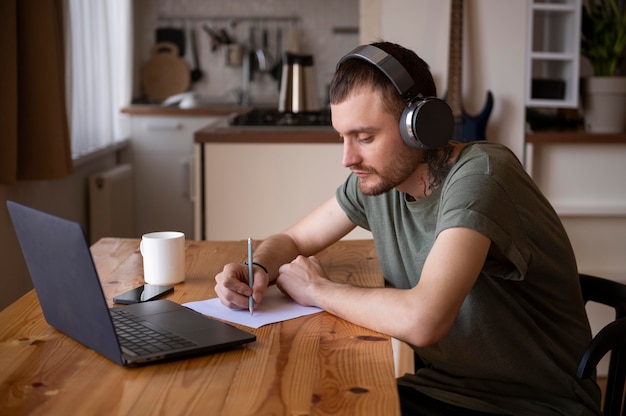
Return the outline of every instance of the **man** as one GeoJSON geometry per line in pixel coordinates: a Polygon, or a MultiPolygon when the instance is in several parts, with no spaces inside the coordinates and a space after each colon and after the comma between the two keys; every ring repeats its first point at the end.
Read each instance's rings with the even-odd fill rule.
{"type": "Polygon", "coordinates": [[[575,376],[578,362],[591,337],[579,286],[574,254],[559,218],[508,148],[494,143],[443,143],[431,149],[407,139],[419,128],[403,126],[406,109],[425,97],[436,97],[436,89],[427,64],[411,51],[394,44],[383,42],[374,44],[373,54],[382,64],[351,54],[341,60],[331,83],[330,96],[333,126],[343,141],[343,165],[353,171],[333,197],[289,229],[266,239],[255,252],[254,289],[249,289],[246,266],[229,263],[216,277],[216,291],[223,304],[233,308],[247,308],[250,294],[259,304],[270,281],[276,280],[277,285],[300,304],[316,306],[349,321],[410,343],[426,365],[415,374],[407,374],[397,381],[404,414],[440,414],[585,415],[598,414],[599,390],[594,381],[579,381],[575,376]],[[372,231],[387,288],[372,289],[331,282],[314,254],[347,234],[357,225],[372,231]],[[419,95],[407,98],[394,75],[382,68],[389,53],[409,72],[419,95]]]}

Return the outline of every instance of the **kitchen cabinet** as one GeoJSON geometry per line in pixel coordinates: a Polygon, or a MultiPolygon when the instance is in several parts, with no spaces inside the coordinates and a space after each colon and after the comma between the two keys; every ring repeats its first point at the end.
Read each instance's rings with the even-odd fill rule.
{"type": "MultiPolygon", "coordinates": [[[[349,171],[341,165],[342,145],[338,143],[205,143],[200,148],[204,156],[203,185],[203,238],[209,240],[240,240],[249,237],[261,239],[287,228],[334,194],[337,187],[347,178],[349,171]]],[[[349,238],[371,238],[371,234],[360,228],[350,233],[349,238]]]]}
{"type": "Polygon", "coordinates": [[[562,0],[557,2],[541,0],[533,0],[528,3],[528,18],[529,22],[527,60],[526,103],[528,107],[551,107],[574,108],[578,107],[580,31],[581,11],[581,0],[562,0]],[[560,97],[560,88],[564,89],[560,97]]]}
{"type": "MultiPolygon", "coordinates": [[[[336,133],[329,127],[240,127],[215,124],[196,133],[197,178],[195,182],[201,197],[196,203],[196,238],[211,240],[241,240],[249,237],[261,239],[287,228],[333,195],[339,185],[345,181],[350,171],[341,165],[342,145],[336,133]]],[[[346,238],[371,238],[371,232],[356,228],[346,238]]]]}
{"type": "Polygon", "coordinates": [[[183,232],[189,240],[193,235],[194,214],[193,209],[193,174],[194,132],[224,117],[223,116],[202,114],[197,112],[190,116],[181,111],[170,114],[156,114],[149,112],[138,114],[131,111],[128,117],[130,133],[130,148],[133,167],[134,218],[135,235],[139,236],[148,232],[170,230],[183,232]]]}

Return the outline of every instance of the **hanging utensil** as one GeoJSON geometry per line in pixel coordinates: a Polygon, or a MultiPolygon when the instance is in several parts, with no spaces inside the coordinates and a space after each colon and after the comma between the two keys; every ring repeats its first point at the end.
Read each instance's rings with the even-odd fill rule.
{"type": "Polygon", "coordinates": [[[190,39],[192,56],[194,67],[191,71],[191,83],[196,82],[203,77],[203,72],[200,68],[199,63],[198,51],[197,46],[197,42],[195,28],[192,27],[190,30],[190,39]]]}
{"type": "Polygon", "coordinates": [[[262,46],[261,53],[263,56],[264,64],[263,68],[263,72],[267,72],[271,71],[275,61],[273,56],[269,49],[269,33],[267,28],[264,28],[262,32],[262,46]]]}
{"type": "Polygon", "coordinates": [[[222,43],[228,45],[233,43],[233,39],[224,28],[221,28],[219,34],[220,34],[220,38],[222,42],[222,43]]]}
{"type": "Polygon", "coordinates": [[[156,29],[155,39],[155,43],[168,42],[174,43],[177,47],[178,51],[178,56],[185,56],[185,34],[183,28],[171,27],[161,27],[156,29]]]}
{"type": "Polygon", "coordinates": [[[211,42],[211,51],[213,52],[217,51],[218,47],[223,43],[221,37],[217,32],[213,31],[210,27],[205,24],[202,27],[205,32],[207,33],[210,38],[211,42]]]}
{"type": "Polygon", "coordinates": [[[256,56],[256,27],[252,24],[249,29],[248,41],[249,45],[248,57],[249,61],[248,63],[249,69],[249,80],[252,81],[254,77],[254,74],[258,67],[258,64],[256,56]]]}
{"type": "Polygon", "coordinates": [[[280,90],[280,85],[282,69],[282,30],[279,26],[276,30],[276,43],[275,62],[273,66],[270,71],[272,76],[278,83],[278,87],[280,90]]]}
{"type": "Polygon", "coordinates": [[[186,61],[182,59],[179,55],[178,47],[173,43],[169,42],[161,42],[153,46],[151,52],[151,57],[148,61],[144,63],[141,69],[141,82],[142,88],[147,97],[153,101],[159,103],[171,96],[177,94],[187,91],[190,83],[190,70],[186,61]]]}

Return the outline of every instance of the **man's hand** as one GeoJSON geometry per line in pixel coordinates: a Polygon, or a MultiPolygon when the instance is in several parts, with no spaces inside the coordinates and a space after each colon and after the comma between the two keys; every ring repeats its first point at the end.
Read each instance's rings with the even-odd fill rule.
{"type": "Polygon", "coordinates": [[[254,285],[252,289],[248,286],[248,265],[231,263],[224,266],[222,272],[218,273],[215,278],[216,284],[214,289],[222,304],[232,309],[248,309],[248,297],[252,294],[255,304],[260,304],[269,283],[269,279],[267,275],[261,268],[256,266],[253,268],[254,274],[254,285]]]}
{"type": "Polygon", "coordinates": [[[279,289],[288,295],[301,305],[306,306],[320,306],[315,299],[316,288],[323,284],[331,283],[326,273],[318,259],[314,256],[307,257],[300,255],[290,263],[282,265],[279,269],[279,276],[277,280],[277,285],[279,289]]]}

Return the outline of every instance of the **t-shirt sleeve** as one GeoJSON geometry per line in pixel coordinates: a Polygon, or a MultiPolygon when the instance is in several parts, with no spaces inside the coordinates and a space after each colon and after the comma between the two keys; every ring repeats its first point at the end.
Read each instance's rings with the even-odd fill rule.
{"type": "Polygon", "coordinates": [[[444,189],[437,224],[436,235],[446,229],[456,227],[464,227],[473,229],[488,237],[513,264],[516,270],[511,270],[501,277],[516,280],[523,279],[528,269],[531,253],[529,242],[517,209],[512,199],[501,185],[499,180],[487,173],[473,173],[456,178],[444,189]]]}

